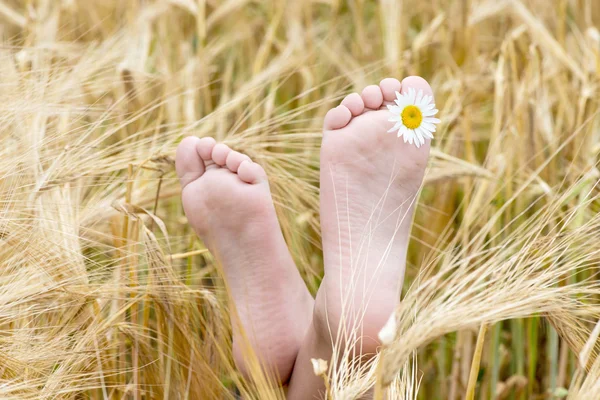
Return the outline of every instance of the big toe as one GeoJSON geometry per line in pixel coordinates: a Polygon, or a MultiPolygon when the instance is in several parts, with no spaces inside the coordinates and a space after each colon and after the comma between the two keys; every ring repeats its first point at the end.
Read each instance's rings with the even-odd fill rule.
{"type": "Polygon", "coordinates": [[[419,76],[411,76],[404,78],[401,84],[402,93],[407,93],[410,88],[413,88],[417,92],[422,89],[424,95],[428,95],[433,97],[433,91],[431,87],[427,81],[423,78],[419,76]]]}
{"type": "Polygon", "coordinates": [[[198,147],[201,142],[199,138],[192,136],[183,139],[179,145],[176,152],[176,171],[182,186],[185,188],[188,184],[202,176],[205,170],[205,165],[198,152],[198,147]]]}

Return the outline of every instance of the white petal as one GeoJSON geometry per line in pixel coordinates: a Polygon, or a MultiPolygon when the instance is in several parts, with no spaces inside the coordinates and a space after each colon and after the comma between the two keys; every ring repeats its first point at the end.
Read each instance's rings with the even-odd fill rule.
{"type": "Polygon", "coordinates": [[[409,88],[409,96],[410,104],[415,104],[416,92],[414,88],[409,88]]]}
{"type": "Polygon", "coordinates": [[[426,117],[432,116],[438,113],[439,110],[435,109],[433,110],[426,110],[422,111],[423,116],[426,117]]]}
{"type": "Polygon", "coordinates": [[[415,105],[420,105],[423,98],[423,91],[421,88],[418,92],[417,96],[415,100],[415,105]]]}
{"type": "Polygon", "coordinates": [[[419,135],[417,130],[415,129],[416,130],[412,130],[413,135],[413,139],[415,144],[419,142],[419,136],[421,135],[419,135]]]}
{"type": "Polygon", "coordinates": [[[404,141],[406,144],[407,140],[407,136],[408,130],[405,126],[402,126],[399,131],[399,136],[403,136],[404,141]]]}
{"type": "Polygon", "coordinates": [[[418,149],[422,143],[421,142],[422,136],[419,130],[419,128],[418,128],[412,132],[414,132],[414,142],[417,147],[418,149]]]}
{"type": "Polygon", "coordinates": [[[397,115],[395,115],[391,117],[387,120],[393,122],[397,122],[401,121],[401,117],[397,115]]]}
{"type": "Polygon", "coordinates": [[[423,117],[423,123],[427,123],[427,124],[435,126],[437,124],[435,121],[431,121],[437,119],[435,118],[429,117],[425,117],[424,119],[423,117]]]}
{"type": "Polygon", "coordinates": [[[432,139],[433,137],[430,132],[422,127],[420,127],[419,130],[420,138],[423,145],[426,137],[432,139]]]}
{"type": "Polygon", "coordinates": [[[400,107],[392,105],[387,105],[388,110],[393,113],[396,114],[401,114],[399,113],[403,110],[400,107]]]}
{"type": "Polygon", "coordinates": [[[436,126],[426,121],[423,121],[421,125],[421,127],[428,131],[432,132],[436,132],[436,126]]]}
{"type": "Polygon", "coordinates": [[[408,105],[410,105],[410,104],[409,100],[405,97],[402,97],[402,98],[395,100],[396,105],[402,109],[408,105]]]}
{"type": "Polygon", "coordinates": [[[420,133],[420,128],[417,128],[413,130],[415,138],[415,143],[420,142],[421,132],[420,133]]]}
{"type": "Polygon", "coordinates": [[[426,120],[424,121],[431,123],[437,124],[441,122],[441,120],[437,118],[434,118],[428,117],[424,119],[426,120]]]}
{"type": "Polygon", "coordinates": [[[422,136],[422,128],[420,127],[416,127],[418,128],[414,129],[415,135],[419,141],[422,136]]]}
{"type": "Polygon", "coordinates": [[[397,91],[395,92],[396,94],[396,100],[402,100],[403,98],[407,97],[407,95],[403,93],[401,93],[397,91]]]}
{"type": "Polygon", "coordinates": [[[389,130],[386,132],[394,132],[396,130],[400,129],[401,126],[402,128],[402,124],[403,123],[399,122],[397,123],[389,130]]]}

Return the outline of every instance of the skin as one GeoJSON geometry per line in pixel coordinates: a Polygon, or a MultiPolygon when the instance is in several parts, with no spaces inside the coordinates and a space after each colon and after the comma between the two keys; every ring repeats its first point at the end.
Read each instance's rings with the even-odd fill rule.
{"type": "Polygon", "coordinates": [[[314,302],[303,281],[286,246],[276,215],[265,170],[248,157],[208,138],[187,137],[179,145],[176,156],[176,169],[182,185],[182,197],[184,210],[191,225],[223,267],[226,281],[239,317],[239,321],[232,317],[234,360],[238,369],[245,375],[249,369],[245,347],[251,346],[264,368],[275,374],[282,385],[289,380],[299,348],[311,321],[314,302]],[[247,335],[249,343],[245,340],[242,331],[247,335]]]}
{"type": "Polygon", "coordinates": [[[430,85],[420,77],[407,77],[403,82],[390,78],[348,96],[325,116],[321,160],[321,222],[326,275],[314,301],[309,294],[288,251],[277,220],[264,170],[246,156],[208,138],[189,137],[183,140],[177,151],[176,165],[183,189],[183,205],[190,224],[221,263],[242,325],[234,324],[234,359],[242,373],[246,371],[242,330],[248,334],[250,343],[265,368],[277,374],[282,385],[289,382],[288,399],[307,399],[321,397],[324,389],[322,378],[314,376],[310,358],[339,361],[343,357],[366,359],[376,353],[379,344],[377,335],[398,303],[405,267],[406,253],[415,201],[422,182],[430,150],[429,141],[418,149],[388,131],[394,124],[388,121],[390,115],[385,106],[395,100],[395,91],[406,91],[411,87],[432,95],[430,85]],[[350,353],[334,353],[334,349],[349,349],[350,353]]]}
{"type": "Polygon", "coordinates": [[[338,361],[343,357],[360,357],[364,360],[375,354],[379,345],[377,335],[398,303],[405,270],[406,254],[414,206],[423,178],[430,150],[429,140],[419,149],[405,142],[394,133],[387,132],[394,124],[388,121],[390,115],[385,106],[395,100],[395,91],[405,92],[411,87],[432,94],[429,84],[420,77],[407,77],[402,83],[394,79],[385,79],[379,84],[366,87],[360,95],[356,93],[347,96],[339,106],[329,111],[325,118],[321,157],[321,220],[325,270],[325,276],[317,295],[312,323],[298,356],[288,391],[288,399],[318,398],[324,391],[322,379],[314,375],[310,363],[311,358],[331,359],[335,349],[349,349],[348,354],[335,354],[338,361]]]}

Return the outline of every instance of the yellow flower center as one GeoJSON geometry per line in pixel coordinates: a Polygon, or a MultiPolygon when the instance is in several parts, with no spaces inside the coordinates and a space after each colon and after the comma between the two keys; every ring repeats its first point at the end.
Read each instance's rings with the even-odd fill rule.
{"type": "Polygon", "coordinates": [[[423,119],[422,113],[418,107],[413,105],[409,105],[404,108],[401,114],[402,121],[405,126],[410,129],[414,129],[418,128],[421,124],[423,119]]]}

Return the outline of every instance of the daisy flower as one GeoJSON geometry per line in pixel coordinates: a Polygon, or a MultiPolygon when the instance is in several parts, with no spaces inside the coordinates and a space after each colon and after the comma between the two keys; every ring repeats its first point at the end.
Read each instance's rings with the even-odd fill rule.
{"type": "Polygon", "coordinates": [[[387,132],[393,132],[398,130],[398,137],[403,136],[405,142],[414,143],[418,148],[425,143],[425,138],[433,139],[433,134],[436,130],[435,124],[439,124],[440,120],[432,117],[438,112],[433,101],[433,96],[424,95],[422,89],[417,93],[414,88],[409,88],[408,93],[404,94],[396,93],[397,98],[395,101],[396,105],[387,105],[388,109],[394,115],[388,120],[396,123],[394,127],[387,132]]]}

